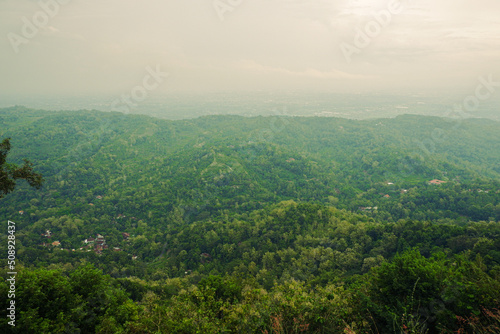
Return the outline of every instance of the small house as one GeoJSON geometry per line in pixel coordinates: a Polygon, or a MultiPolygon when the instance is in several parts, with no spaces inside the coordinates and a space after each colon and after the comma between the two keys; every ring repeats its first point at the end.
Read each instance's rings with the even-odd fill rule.
{"type": "Polygon", "coordinates": [[[438,185],[439,185],[443,183],[446,183],[446,181],[438,180],[439,179],[435,179],[428,182],[431,184],[438,185]]]}

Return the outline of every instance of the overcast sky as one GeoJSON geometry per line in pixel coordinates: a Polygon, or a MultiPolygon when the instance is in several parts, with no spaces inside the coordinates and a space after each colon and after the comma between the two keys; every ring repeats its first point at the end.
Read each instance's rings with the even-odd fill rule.
{"type": "Polygon", "coordinates": [[[147,72],[146,67],[158,68],[170,74],[157,89],[157,93],[181,91],[244,90],[311,90],[341,92],[379,91],[388,93],[449,91],[475,88],[479,76],[493,74],[500,82],[500,0],[410,0],[395,4],[393,0],[102,0],[66,0],[54,7],[55,0],[30,1],[26,0],[0,0],[0,95],[18,95],[117,94],[142,84],[147,72]],[[372,14],[392,10],[390,17],[382,15],[378,23],[372,14]],[[368,29],[371,37],[356,41],[357,34],[368,29]],[[52,11],[40,8],[40,3],[52,3],[52,11]],[[28,27],[37,22],[40,28],[28,27]]]}

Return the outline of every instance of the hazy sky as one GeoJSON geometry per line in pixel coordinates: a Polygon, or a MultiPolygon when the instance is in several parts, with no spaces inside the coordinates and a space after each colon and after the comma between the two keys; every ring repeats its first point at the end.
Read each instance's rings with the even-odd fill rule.
{"type": "Polygon", "coordinates": [[[144,82],[158,94],[179,91],[246,90],[314,90],[340,92],[380,91],[385,92],[415,92],[475,88],[478,76],[492,74],[500,81],[500,0],[410,0],[399,3],[394,0],[116,0],[45,0],[39,1],[17,0],[0,0],[0,95],[56,94],[113,94],[129,91],[144,82]],[[158,85],[148,75],[147,66],[171,74],[158,85]],[[368,31],[370,36],[355,40],[360,31],[368,31]],[[373,14],[385,12],[377,21],[373,14]],[[48,4],[44,10],[40,4],[48,4]]]}

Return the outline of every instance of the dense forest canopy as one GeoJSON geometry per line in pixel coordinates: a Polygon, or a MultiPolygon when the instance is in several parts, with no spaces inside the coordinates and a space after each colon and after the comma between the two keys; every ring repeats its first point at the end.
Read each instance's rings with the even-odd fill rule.
{"type": "MultiPolygon", "coordinates": [[[[11,138],[10,161],[18,163],[28,156],[35,171],[45,177],[45,185],[37,191],[24,184],[0,200],[0,218],[16,222],[16,245],[19,268],[17,301],[21,310],[19,326],[10,328],[4,315],[0,320],[1,332],[104,333],[217,333],[222,332],[255,333],[419,333],[486,332],[499,326],[500,268],[500,123],[481,119],[449,119],[411,115],[364,121],[319,117],[267,117],[209,116],[189,120],[169,121],[144,116],[94,111],[53,112],[16,107],[0,109],[0,138],[11,138]]],[[[0,295],[7,296],[8,284],[0,283],[0,295]]],[[[2,296],[2,310],[8,307],[2,296]]]]}

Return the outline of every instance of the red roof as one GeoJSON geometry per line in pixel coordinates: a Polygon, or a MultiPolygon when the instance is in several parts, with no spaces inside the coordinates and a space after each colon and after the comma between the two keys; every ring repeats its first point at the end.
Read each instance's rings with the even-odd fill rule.
{"type": "Polygon", "coordinates": [[[435,179],[430,181],[429,182],[429,183],[434,184],[439,184],[446,183],[446,181],[438,180],[439,179],[435,179]]]}

